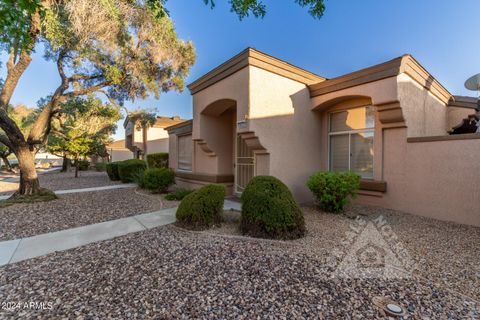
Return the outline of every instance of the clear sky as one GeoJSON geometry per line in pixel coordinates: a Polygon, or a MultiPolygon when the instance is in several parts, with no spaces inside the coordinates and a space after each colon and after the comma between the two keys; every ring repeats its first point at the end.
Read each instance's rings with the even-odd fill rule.
{"type": "MultiPolygon", "coordinates": [[[[328,78],[334,77],[389,60],[407,53],[411,54],[453,94],[476,95],[464,89],[463,84],[468,77],[480,71],[480,1],[476,0],[395,0],[326,0],[327,9],[323,18],[317,21],[292,0],[263,0],[269,11],[264,19],[248,18],[241,21],[230,11],[226,0],[215,0],[217,5],[213,10],[203,4],[203,0],[170,0],[167,6],[174,21],[180,38],[194,41],[198,58],[185,82],[189,83],[247,47],[253,47],[298,66],[328,78]]],[[[21,103],[34,106],[39,99],[52,92],[59,82],[55,67],[42,60],[41,52],[37,53],[28,71],[21,80],[12,100],[12,104],[21,103]]],[[[158,109],[158,115],[191,117],[191,97],[187,89],[182,93],[163,94],[160,100],[150,99],[127,104],[132,108],[138,106],[158,109]]],[[[123,129],[120,123],[116,138],[123,138],[123,129]]],[[[0,76],[4,76],[5,70],[0,70],[0,76]]],[[[5,63],[5,55],[0,60],[5,63]]]]}

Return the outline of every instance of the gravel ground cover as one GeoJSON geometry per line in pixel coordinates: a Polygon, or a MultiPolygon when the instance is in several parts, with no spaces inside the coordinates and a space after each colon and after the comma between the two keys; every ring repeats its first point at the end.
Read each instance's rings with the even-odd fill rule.
{"type": "Polygon", "coordinates": [[[16,204],[0,209],[0,241],[25,237],[102,222],[176,206],[177,202],[166,201],[159,195],[152,195],[136,192],[135,188],[128,188],[60,195],[59,199],[47,202],[42,202],[31,204],[16,204]]]}
{"type": "MultiPolygon", "coordinates": [[[[105,172],[87,171],[81,171],[78,178],[74,178],[74,172],[52,172],[39,175],[40,183],[42,187],[55,191],[56,190],[73,189],[97,187],[119,184],[121,182],[115,181],[110,181],[106,173],[105,172]]],[[[17,190],[18,186],[18,182],[10,182],[0,181],[0,194],[9,194],[17,190]]]]}
{"type": "MultiPolygon", "coordinates": [[[[353,217],[358,216],[366,221],[373,221],[382,215],[387,226],[391,228],[399,243],[405,247],[416,267],[413,272],[415,276],[421,277],[434,282],[444,287],[480,300],[480,228],[426,218],[392,210],[371,206],[355,205],[348,208],[346,214],[353,217]]],[[[338,248],[356,221],[344,215],[338,215],[323,212],[313,207],[303,207],[307,231],[306,237],[291,242],[300,246],[294,249],[319,259],[327,257],[333,248],[338,248]]],[[[204,231],[208,233],[240,236],[238,225],[241,213],[231,211],[224,214],[225,220],[220,227],[204,231]]]]}
{"type": "Polygon", "coordinates": [[[408,308],[408,319],[476,319],[479,315],[477,302],[425,280],[416,278],[397,280],[334,278],[330,269],[313,255],[306,254],[298,249],[301,244],[236,238],[182,230],[171,226],[165,226],[18,263],[0,268],[0,297],[2,302],[16,303],[11,310],[0,310],[0,317],[21,319],[50,318],[104,319],[108,318],[213,319],[237,318],[242,319],[295,319],[306,318],[329,319],[386,319],[385,315],[371,301],[378,296],[388,297],[408,308]],[[48,311],[22,307],[24,302],[52,304],[48,311]]]}

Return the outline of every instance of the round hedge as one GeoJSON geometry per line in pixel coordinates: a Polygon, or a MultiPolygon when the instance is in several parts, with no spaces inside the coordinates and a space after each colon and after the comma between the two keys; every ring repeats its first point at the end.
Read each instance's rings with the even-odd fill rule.
{"type": "Polygon", "coordinates": [[[221,185],[207,185],[184,197],[179,206],[176,213],[177,224],[183,227],[194,230],[202,230],[220,223],[222,219],[223,206],[225,194],[225,187],[221,185]]]}
{"type": "Polygon", "coordinates": [[[145,187],[151,191],[161,193],[167,191],[168,188],[175,183],[175,174],[173,170],[164,168],[153,168],[145,170],[144,175],[143,183],[145,187]]]}
{"type": "Polygon", "coordinates": [[[278,239],[295,239],[304,236],[305,232],[305,226],[303,213],[287,186],[275,177],[269,176],[255,176],[248,184],[241,196],[242,206],[241,223],[240,227],[243,234],[255,237],[278,239]]]}
{"type": "Polygon", "coordinates": [[[118,166],[119,162],[112,162],[106,164],[106,171],[108,176],[112,181],[116,181],[120,180],[118,169],[118,166]]]}
{"type": "Polygon", "coordinates": [[[142,160],[138,159],[130,159],[118,163],[118,172],[120,180],[125,183],[132,182],[134,182],[134,176],[136,172],[142,171],[146,169],[146,162],[142,160]]]}

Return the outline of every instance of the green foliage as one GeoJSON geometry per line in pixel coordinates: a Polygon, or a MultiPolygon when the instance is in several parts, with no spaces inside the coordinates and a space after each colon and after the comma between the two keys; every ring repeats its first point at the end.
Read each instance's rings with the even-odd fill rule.
{"type": "Polygon", "coordinates": [[[175,183],[175,174],[173,170],[166,168],[150,168],[145,171],[144,176],[144,184],[146,188],[153,192],[162,193],[166,191],[169,187],[175,183]]]}
{"type": "Polygon", "coordinates": [[[146,158],[147,159],[147,163],[149,168],[168,168],[168,164],[169,154],[167,153],[155,153],[151,154],[148,154],[146,158]]]}
{"type": "Polygon", "coordinates": [[[137,184],[138,186],[139,187],[143,189],[145,188],[145,171],[144,169],[140,169],[132,173],[132,178],[133,182],[137,184]]]}
{"type": "Polygon", "coordinates": [[[19,0],[15,1],[9,0],[0,1],[0,45],[2,44],[8,48],[15,48],[18,50],[29,47],[32,44],[33,40],[30,35],[29,31],[31,23],[31,15],[38,11],[43,11],[41,4],[42,0],[19,0]]]}
{"type": "MultiPolygon", "coordinates": [[[[260,0],[229,0],[231,11],[235,13],[241,19],[247,17],[251,14],[255,17],[264,17],[266,13],[267,9],[264,3],[260,0]]],[[[322,18],[325,8],[324,4],[324,0],[295,0],[296,3],[303,7],[309,7],[309,13],[315,18],[322,18]]],[[[203,0],[205,4],[210,4],[213,8],[215,5],[215,0],[203,0]]]]}
{"type": "Polygon", "coordinates": [[[96,164],[95,162],[95,167],[96,171],[101,172],[105,172],[106,170],[106,166],[107,164],[103,162],[97,162],[96,164]]]}
{"type": "Polygon", "coordinates": [[[122,118],[119,109],[112,105],[103,103],[100,99],[89,97],[87,98],[71,98],[61,105],[61,116],[52,123],[52,131],[48,139],[47,150],[52,153],[57,155],[66,156],[73,159],[77,159],[91,155],[97,155],[104,156],[105,150],[105,145],[111,141],[110,136],[116,131],[116,122],[122,118]]]}
{"type": "Polygon", "coordinates": [[[171,201],[180,201],[188,195],[193,192],[195,191],[193,190],[182,189],[178,189],[165,195],[165,199],[171,201]]]}
{"type": "Polygon", "coordinates": [[[118,167],[119,166],[119,162],[112,162],[106,164],[106,171],[111,181],[116,181],[120,180],[119,172],[118,167]]]}
{"type": "Polygon", "coordinates": [[[79,170],[82,171],[87,171],[90,167],[90,162],[86,160],[79,160],[78,166],[79,164],[79,170]]]}
{"type": "Polygon", "coordinates": [[[318,172],[309,177],[307,182],[307,186],[315,196],[322,210],[329,212],[338,213],[343,211],[345,205],[349,204],[349,196],[355,198],[360,185],[360,175],[350,172],[318,172]]]}
{"type": "Polygon", "coordinates": [[[287,186],[275,177],[269,176],[255,176],[248,184],[241,196],[242,205],[241,224],[241,229],[242,233],[252,236],[257,237],[279,239],[295,239],[301,237],[305,234],[305,227],[303,213],[287,186]]]}
{"type": "Polygon", "coordinates": [[[123,183],[134,182],[133,178],[133,174],[134,174],[140,170],[146,170],[146,165],[145,161],[138,159],[129,159],[131,160],[126,160],[118,163],[118,171],[120,179],[123,183]]]}
{"type": "Polygon", "coordinates": [[[220,223],[222,219],[223,206],[225,194],[225,187],[221,185],[207,185],[186,196],[181,202],[177,210],[176,215],[177,223],[181,226],[189,229],[198,230],[204,229],[220,223]]]}

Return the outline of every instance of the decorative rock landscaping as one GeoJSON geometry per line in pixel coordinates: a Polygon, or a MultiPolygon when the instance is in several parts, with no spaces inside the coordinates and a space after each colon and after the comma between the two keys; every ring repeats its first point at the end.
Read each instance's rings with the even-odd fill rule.
{"type": "Polygon", "coordinates": [[[134,188],[119,189],[61,195],[57,200],[32,204],[16,204],[0,209],[0,241],[26,237],[44,233],[56,231],[130,216],[176,206],[177,201],[166,201],[159,195],[152,195],[136,192],[134,188]]]}
{"type": "Polygon", "coordinates": [[[65,317],[88,318],[283,318],[357,319],[366,318],[385,318],[385,314],[373,303],[374,297],[386,297],[408,310],[408,316],[416,318],[442,319],[478,318],[479,303],[470,298],[420,278],[412,278],[397,280],[332,278],[332,273],[324,264],[313,256],[302,252],[300,244],[252,239],[234,239],[205,233],[185,231],[169,226],[141,232],[0,268],[0,297],[2,301],[9,302],[29,301],[51,303],[51,310],[38,310],[27,308],[0,311],[0,317],[31,318],[56,318],[65,317]]]}

